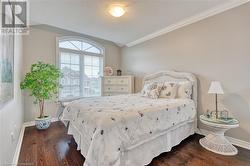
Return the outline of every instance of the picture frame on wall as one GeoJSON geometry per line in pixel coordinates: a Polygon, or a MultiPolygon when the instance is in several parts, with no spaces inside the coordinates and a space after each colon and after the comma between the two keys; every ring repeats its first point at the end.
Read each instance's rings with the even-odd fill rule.
{"type": "Polygon", "coordinates": [[[14,97],[14,35],[0,35],[0,47],[1,45],[0,54],[0,109],[8,102],[12,100],[14,97]]]}

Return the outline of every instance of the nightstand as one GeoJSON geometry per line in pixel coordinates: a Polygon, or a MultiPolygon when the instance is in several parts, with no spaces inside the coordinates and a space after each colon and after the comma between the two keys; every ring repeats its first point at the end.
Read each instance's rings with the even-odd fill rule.
{"type": "Polygon", "coordinates": [[[229,130],[229,129],[238,127],[239,126],[239,122],[235,119],[231,119],[233,120],[229,123],[225,123],[215,120],[217,119],[212,120],[211,118],[207,118],[206,116],[202,115],[200,117],[200,121],[204,124],[210,128],[211,132],[203,138],[199,140],[201,146],[210,151],[223,155],[236,155],[238,152],[238,150],[226,139],[224,135],[225,131],[229,130]]]}

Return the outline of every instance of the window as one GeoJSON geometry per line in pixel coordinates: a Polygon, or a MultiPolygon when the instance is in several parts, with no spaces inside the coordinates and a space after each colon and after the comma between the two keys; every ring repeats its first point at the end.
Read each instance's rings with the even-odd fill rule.
{"type": "Polygon", "coordinates": [[[86,40],[66,37],[64,37],[58,40],[58,52],[59,56],[58,60],[59,62],[58,64],[60,69],[63,74],[63,76],[60,81],[62,87],[59,93],[59,98],[63,100],[72,99],[82,97],[101,96],[101,77],[103,74],[103,67],[104,49],[95,43],[86,40]]]}

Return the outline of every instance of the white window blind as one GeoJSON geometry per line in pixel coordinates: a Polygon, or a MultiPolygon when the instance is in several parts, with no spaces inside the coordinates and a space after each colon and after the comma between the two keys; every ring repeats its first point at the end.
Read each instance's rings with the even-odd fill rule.
{"type": "Polygon", "coordinates": [[[59,45],[59,65],[60,69],[63,74],[63,76],[60,81],[62,88],[60,89],[59,98],[62,100],[72,99],[82,97],[101,96],[101,77],[103,74],[103,60],[104,50],[96,45],[87,42],[82,40],[70,39],[59,40],[58,47],[59,45]]]}

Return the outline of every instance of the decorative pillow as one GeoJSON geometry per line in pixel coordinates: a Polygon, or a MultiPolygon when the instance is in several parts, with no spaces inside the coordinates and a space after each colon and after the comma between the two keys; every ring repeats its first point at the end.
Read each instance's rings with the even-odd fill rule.
{"type": "Polygon", "coordinates": [[[160,84],[156,82],[153,82],[149,83],[145,83],[143,88],[141,92],[141,94],[142,96],[151,98],[155,99],[159,97],[159,93],[161,88],[161,84],[160,84]]]}
{"type": "Polygon", "coordinates": [[[185,82],[179,82],[179,84],[177,98],[187,98],[191,99],[192,91],[192,86],[191,82],[187,81],[183,81],[185,82]]]}
{"type": "Polygon", "coordinates": [[[176,97],[178,86],[178,84],[177,83],[169,82],[164,82],[164,84],[162,85],[159,97],[162,98],[172,99],[176,97]]]}

